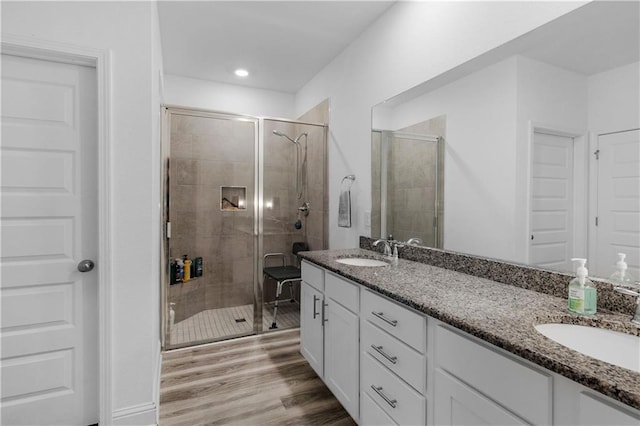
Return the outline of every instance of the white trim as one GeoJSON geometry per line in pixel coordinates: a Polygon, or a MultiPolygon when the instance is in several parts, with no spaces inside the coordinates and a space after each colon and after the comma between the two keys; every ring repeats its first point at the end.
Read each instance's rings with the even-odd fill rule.
{"type": "Polygon", "coordinates": [[[157,423],[158,412],[156,404],[152,402],[149,403],[141,404],[118,409],[113,412],[112,421],[107,424],[111,425],[156,425],[157,423]]]}
{"type": "Polygon", "coordinates": [[[96,68],[97,88],[98,141],[98,256],[97,260],[99,317],[98,322],[99,344],[98,376],[99,398],[99,424],[112,424],[112,381],[111,330],[112,308],[110,285],[112,273],[111,268],[111,191],[111,145],[111,78],[110,51],[8,34],[2,34],[2,53],[57,62],[68,63],[96,68]]]}

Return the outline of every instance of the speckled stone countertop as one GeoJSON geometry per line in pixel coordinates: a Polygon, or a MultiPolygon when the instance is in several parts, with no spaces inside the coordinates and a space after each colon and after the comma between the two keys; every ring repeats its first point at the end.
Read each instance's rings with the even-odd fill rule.
{"type": "Polygon", "coordinates": [[[567,348],[545,337],[534,329],[535,324],[554,322],[591,325],[640,335],[640,329],[631,323],[629,315],[617,313],[600,312],[592,318],[573,316],[567,310],[567,301],[563,298],[422,263],[399,259],[397,266],[371,267],[350,266],[335,261],[343,257],[367,257],[383,259],[379,253],[357,248],[352,249],[299,252],[301,258],[325,268],[436,319],[440,320],[470,334],[635,408],[640,410],[640,373],[600,361],[567,348]]]}

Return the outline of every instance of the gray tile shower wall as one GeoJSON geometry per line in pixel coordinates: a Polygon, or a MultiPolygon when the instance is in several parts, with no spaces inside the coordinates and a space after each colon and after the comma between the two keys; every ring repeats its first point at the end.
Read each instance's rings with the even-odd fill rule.
{"type": "MultiPolygon", "coordinates": [[[[525,265],[512,263],[486,258],[426,247],[405,246],[398,249],[399,257],[405,259],[462,273],[563,298],[567,297],[568,286],[569,282],[575,276],[567,274],[545,270],[525,265]]],[[[604,310],[631,315],[635,312],[636,302],[634,297],[615,292],[612,285],[607,281],[590,277],[598,289],[598,310],[604,310]]],[[[382,252],[382,246],[374,247],[372,244],[375,240],[361,235],[359,247],[364,249],[378,252],[382,252]]]]}

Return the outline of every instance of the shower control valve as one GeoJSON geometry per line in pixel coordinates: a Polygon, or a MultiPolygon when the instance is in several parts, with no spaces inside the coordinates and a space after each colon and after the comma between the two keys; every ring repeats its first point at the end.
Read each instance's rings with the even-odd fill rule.
{"type": "Polygon", "coordinates": [[[308,216],[310,208],[309,203],[307,202],[305,202],[301,205],[303,206],[298,207],[298,211],[305,215],[306,216],[308,216]]]}

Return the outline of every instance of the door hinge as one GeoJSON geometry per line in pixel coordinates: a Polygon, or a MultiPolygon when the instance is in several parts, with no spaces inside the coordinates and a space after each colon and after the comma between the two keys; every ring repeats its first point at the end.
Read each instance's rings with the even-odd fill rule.
{"type": "Polygon", "coordinates": [[[596,215],[595,220],[595,226],[598,226],[598,218],[596,215]]]}
{"type": "Polygon", "coordinates": [[[170,222],[166,222],[166,238],[169,239],[171,238],[171,224],[170,222]]]}
{"type": "Polygon", "coordinates": [[[595,152],[594,150],[594,153],[593,153],[597,161],[598,160],[599,160],[600,151],[598,148],[595,152]]]}

